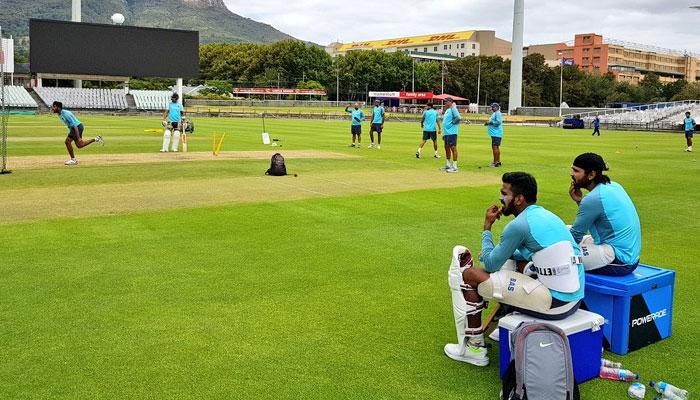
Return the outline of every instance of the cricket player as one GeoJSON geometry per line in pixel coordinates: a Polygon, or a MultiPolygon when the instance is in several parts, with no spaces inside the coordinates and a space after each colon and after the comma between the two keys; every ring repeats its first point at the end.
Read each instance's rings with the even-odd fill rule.
{"type": "Polygon", "coordinates": [[[542,319],[559,320],[575,313],[584,294],[584,268],[581,262],[580,249],[565,224],[556,215],[536,204],[537,194],[537,184],[534,177],[524,172],[512,172],[503,175],[500,196],[501,207],[494,205],[487,209],[482,236],[482,247],[481,260],[485,269],[474,267],[470,250],[463,246],[456,246],[453,250],[453,257],[448,276],[452,296],[454,319],[458,339],[456,344],[447,344],[444,348],[445,354],[452,359],[480,366],[487,366],[489,361],[484,339],[481,317],[485,298],[509,305],[517,311],[542,319]],[[500,217],[514,215],[514,220],[505,226],[498,244],[494,246],[492,226],[500,217]]]}
{"type": "Polygon", "coordinates": [[[362,123],[365,119],[364,112],[360,107],[359,103],[354,103],[352,110],[348,105],[344,111],[351,114],[351,126],[352,142],[348,147],[354,147],[361,148],[361,143],[362,123]]]}
{"type": "Polygon", "coordinates": [[[457,141],[459,130],[458,124],[460,123],[461,117],[452,98],[448,96],[445,100],[445,109],[442,120],[443,138],[446,156],[446,165],[442,169],[449,173],[454,173],[458,172],[458,160],[457,141]]]}
{"type": "Polygon", "coordinates": [[[169,103],[167,108],[163,111],[163,124],[165,129],[163,139],[163,144],[160,152],[168,152],[169,150],[172,134],[172,149],[169,151],[177,152],[179,144],[181,132],[182,118],[184,112],[181,104],[178,103],[179,96],[177,93],[173,93],[171,97],[171,103],[169,103]]]}
{"type": "Polygon", "coordinates": [[[585,153],[576,157],[571,168],[572,183],[569,189],[570,196],[579,206],[575,221],[570,230],[576,242],[580,244],[586,272],[597,274],[618,276],[630,274],[635,270],[639,263],[641,247],[641,228],[639,218],[634,204],[621,185],[612,181],[602,172],[608,170],[602,157],[594,153],[585,153]],[[589,192],[584,198],[581,189],[585,189],[589,192]]]}
{"type": "Polygon", "coordinates": [[[695,128],[696,124],[695,120],[691,117],[691,113],[689,111],[685,113],[685,117],[683,122],[685,133],[686,140],[687,144],[686,152],[692,152],[692,141],[695,128]]]}
{"type": "Polygon", "coordinates": [[[376,148],[381,150],[381,134],[383,130],[385,118],[385,110],[382,103],[378,98],[374,102],[373,113],[373,117],[371,126],[370,131],[370,138],[371,142],[369,148],[375,148],[374,139],[374,132],[377,132],[377,144],[376,148]]]}
{"type": "Polygon", "coordinates": [[[70,157],[70,159],[65,162],[65,165],[77,165],[78,163],[77,159],[76,159],[72,143],[75,142],[77,148],[81,149],[95,142],[104,145],[104,141],[102,136],[98,135],[93,139],[85,141],[82,139],[84,128],[83,124],[77,119],[73,113],[63,108],[63,103],[55,100],[52,104],[52,112],[58,115],[59,119],[69,128],[68,134],[65,140],[65,144],[70,157]]]}
{"type": "Polygon", "coordinates": [[[427,103],[421,119],[421,127],[423,131],[422,141],[421,142],[416,153],[416,157],[420,159],[423,146],[424,146],[428,139],[432,140],[434,149],[434,158],[440,158],[438,154],[437,137],[438,134],[442,134],[442,128],[438,113],[434,108],[433,102],[427,103]]]}
{"type": "Polygon", "coordinates": [[[493,158],[493,162],[489,164],[489,167],[501,167],[500,154],[500,147],[503,135],[503,118],[499,104],[494,102],[491,106],[492,114],[489,120],[484,125],[488,127],[487,132],[491,139],[493,158]]]}

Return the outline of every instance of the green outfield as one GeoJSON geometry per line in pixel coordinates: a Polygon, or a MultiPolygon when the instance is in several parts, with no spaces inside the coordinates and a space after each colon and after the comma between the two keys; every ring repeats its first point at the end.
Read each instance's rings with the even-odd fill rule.
{"type": "MultiPolygon", "coordinates": [[[[501,169],[490,169],[490,142],[482,125],[463,126],[460,135],[460,173],[445,174],[427,148],[421,160],[414,156],[421,132],[418,123],[386,123],[381,150],[349,148],[349,122],[266,119],[267,129],[282,147],[262,146],[260,119],[197,118],[187,155],[161,154],[160,118],[76,115],[85,125],[85,137],[102,134],[107,144],[78,150],[79,167],[66,167],[65,128],[55,116],[10,116],[9,132],[10,175],[0,176],[0,232],[0,399],[278,399],[282,398],[317,399],[498,399],[499,388],[497,346],[491,350],[491,365],[481,368],[452,361],[442,354],[444,344],[455,340],[447,273],[453,245],[465,244],[478,253],[485,208],[497,202],[502,172],[524,170],[538,178],[539,203],[571,223],[577,208],[568,196],[569,166],[576,155],[589,150],[602,154],[610,166],[609,175],[625,187],[637,205],[643,229],[642,262],[677,270],[672,338],[622,357],[606,353],[646,379],[663,380],[697,393],[694,369],[699,358],[700,309],[691,306],[700,284],[697,272],[699,219],[695,217],[700,190],[700,170],[695,153],[685,153],[685,140],[681,134],[604,131],[599,138],[587,131],[506,126],[501,169]],[[270,155],[277,151],[287,157],[287,170],[298,177],[265,177],[270,155]],[[212,131],[226,135],[219,158],[212,155],[212,131]]],[[[581,385],[582,398],[625,399],[628,384],[596,380],[581,385]]],[[[494,228],[500,234],[505,220],[494,228]]]]}

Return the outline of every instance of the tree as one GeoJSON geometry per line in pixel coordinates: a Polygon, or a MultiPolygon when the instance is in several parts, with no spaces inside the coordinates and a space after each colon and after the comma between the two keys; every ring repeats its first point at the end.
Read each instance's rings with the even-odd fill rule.
{"type": "Polygon", "coordinates": [[[695,100],[700,99],[700,82],[695,82],[685,85],[680,91],[680,92],[671,99],[675,101],[682,100],[695,100]]]}

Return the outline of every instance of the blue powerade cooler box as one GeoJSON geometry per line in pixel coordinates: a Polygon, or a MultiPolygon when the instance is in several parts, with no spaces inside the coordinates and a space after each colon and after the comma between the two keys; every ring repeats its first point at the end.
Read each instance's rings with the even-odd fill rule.
{"type": "Polygon", "coordinates": [[[518,327],[522,322],[529,321],[543,322],[557,326],[565,332],[568,338],[571,351],[575,379],[577,383],[582,383],[597,377],[600,373],[604,318],[594,313],[579,309],[576,313],[563,320],[555,321],[543,320],[515,312],[499,319],[499,362],[500,376],[503,377],[509,365],[511,356],[510,341],[510,333],[518,327]]]}
{"type": "Polygon", "coordinates": [[[585,295],[584,302],[585,308],[603,316],[606,321],[603,332],[605,338],[604,347],[617,354],[623,355],[670,336],[671,332],[672,310],[675,272],[647,265],[640,264],[632,274],[620,277],[586,274],[585,295]]]}

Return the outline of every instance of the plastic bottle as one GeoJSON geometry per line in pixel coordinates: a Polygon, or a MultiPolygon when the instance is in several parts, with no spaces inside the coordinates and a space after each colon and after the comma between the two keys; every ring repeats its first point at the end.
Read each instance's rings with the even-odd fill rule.
{"type": "Polygon", "coordinates": [[[601,365],[602,367],[615,368],[622,368],[622,363],[618,362],[614,362],[603,358],[601,360],[601,365]]]}
{"type": "Polygon", "coordinates": [[[688,391],[676,387],[668,383],[661,381],[657,383],[651,380],[648,384],[663,396],[671,398],[674,396],[679,399],[684,400],[688,399],[688,391]]]}
{"type": "Polygon", "coordinates": [[[645,385],[639,382],[632,382],[629,388],[628,389],[628,394],[630,398],[639,399],[644,399],[645,395],[646,389],[645,385]]]}
{"type": "Polygon", "coordinates": [[[630,382],[639,379],[639,375],[635,374],[629,370],[616,368],[601,367],[599,376],[604,379],[608,379],[612,380],[630,382]]]}

